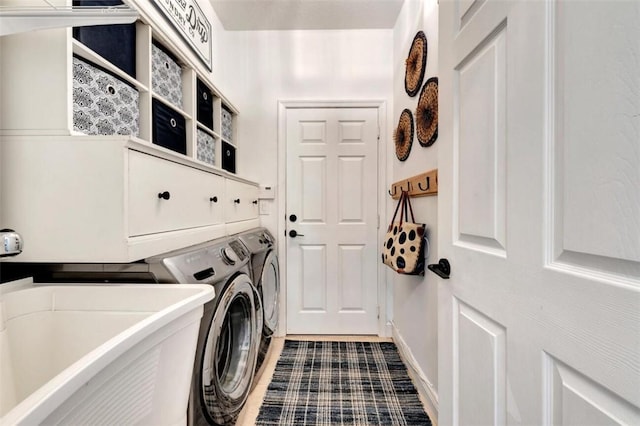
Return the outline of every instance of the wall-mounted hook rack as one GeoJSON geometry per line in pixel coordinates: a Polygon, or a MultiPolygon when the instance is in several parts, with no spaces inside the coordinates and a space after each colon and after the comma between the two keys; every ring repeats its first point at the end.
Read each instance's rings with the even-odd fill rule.
{"type": "Polygon", "coordinates": [[[437,195],[438,189],[438,169],[434,169],[418,175],[393,183],[390,190],[388,191],[390,196],[394,199],[398,199],[402,191],[408,191],[410,197],[414,197],[434,195],[437,195]]]}

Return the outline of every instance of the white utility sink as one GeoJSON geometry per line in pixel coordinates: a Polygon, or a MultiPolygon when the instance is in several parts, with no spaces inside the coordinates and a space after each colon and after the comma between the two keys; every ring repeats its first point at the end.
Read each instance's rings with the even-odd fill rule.
{"type": "Polygon", "coordinates": [[[33,284],[30,278],[0,285],[0,425],[71,424],[128,424],[171,425],[186,424],[186,412],[199,326],[204,304],[214,297],[213,286],[182,284],[33,284]]]}

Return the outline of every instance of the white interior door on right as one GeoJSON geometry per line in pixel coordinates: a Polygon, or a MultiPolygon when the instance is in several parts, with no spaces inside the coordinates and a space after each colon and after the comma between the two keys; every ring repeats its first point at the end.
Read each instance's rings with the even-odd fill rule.
{"type": "Polygon", "coordinates": [[[640,1],[493,1],[441,0],[439,6],[439,255],[451,262],[451,279],[439,281],[439,425],[640,425],[640,1]]]}

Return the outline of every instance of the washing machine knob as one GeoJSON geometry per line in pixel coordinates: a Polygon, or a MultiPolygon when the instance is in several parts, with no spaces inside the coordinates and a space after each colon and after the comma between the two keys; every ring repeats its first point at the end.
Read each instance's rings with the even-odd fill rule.
{"type": "Polygon", "coordinates": [[[229,247],[226,247],[221,250],[222,260],[228,265],[233,265],[240,260],[234,250],[229,247]]]}

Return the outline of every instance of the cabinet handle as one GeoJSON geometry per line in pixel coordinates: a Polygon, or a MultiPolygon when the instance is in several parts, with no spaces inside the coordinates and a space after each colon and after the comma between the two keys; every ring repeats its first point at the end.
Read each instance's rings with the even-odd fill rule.
{"type": "Polygon", "coordinates": [[[217,196],[214,196],[210,198],[210,202],[212,202],[217,203],[218,199],[217,196]]]}
{"type": "Polygon", "coordinates": [[[253,204],[256,205],[258,204],[258,200],[256,200],[252,201],[253,204]]]}
{"type": "Polygon", "coordinates": [[[167,191],[165,191],[161,193],[158,193],[158,198],[160,199],[169,200],[170,198],[170,193],[167,191]]]}
{"type": "Polygon", "coordinates": [[[234,199],[234,203],[237,204],[241,203],[240,202],[240,199],[238,198],[239,199],[234,199]]]}

